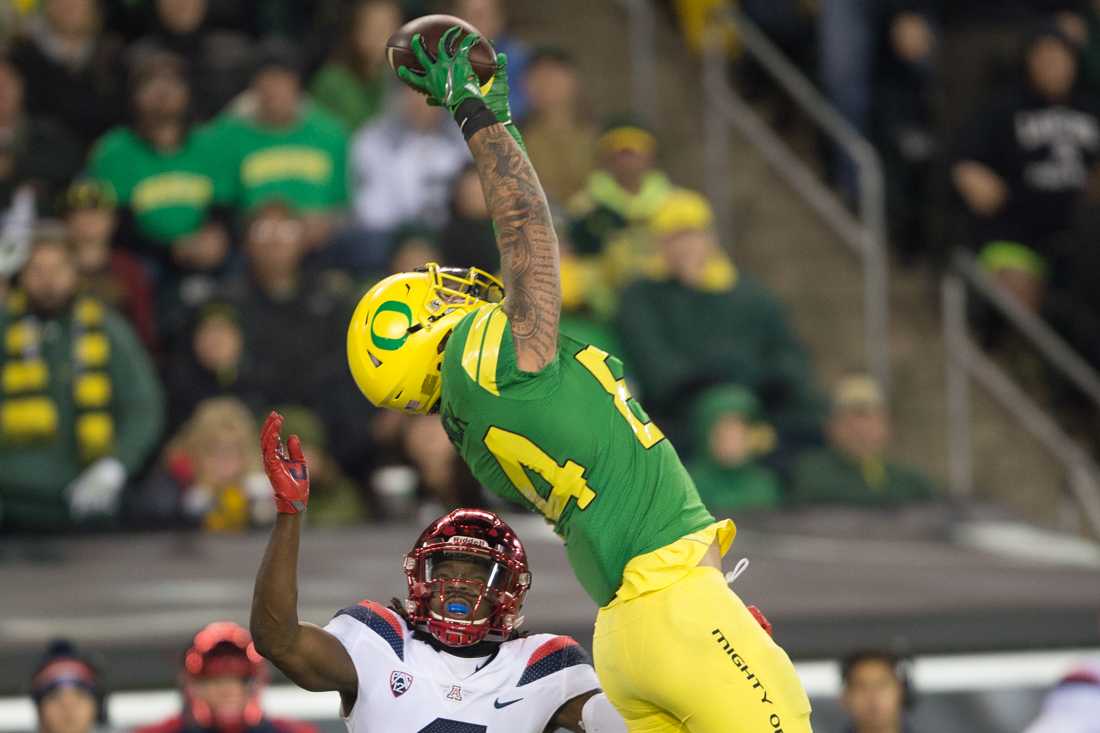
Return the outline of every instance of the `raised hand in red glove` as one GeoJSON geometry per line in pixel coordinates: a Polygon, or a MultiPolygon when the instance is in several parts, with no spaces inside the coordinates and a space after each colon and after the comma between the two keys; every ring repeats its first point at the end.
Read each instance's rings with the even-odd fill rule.
{"type": "Polygon", "coordinates": [[[298,435],[291,435],[284,447],[280,437],[284,417],[275,411],[271,411],[264,424],[261,433],[261,446],[265,472],[273,488],[277,511],[284,514],[296,514],[305,510],[308,502],[309,492],[309,480],[308,469],[298,435]]]}

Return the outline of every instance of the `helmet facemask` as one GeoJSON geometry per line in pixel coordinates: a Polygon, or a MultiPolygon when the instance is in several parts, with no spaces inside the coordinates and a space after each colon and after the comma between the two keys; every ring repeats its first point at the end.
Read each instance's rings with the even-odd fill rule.
{"type": "MultiPolygon", "coordinates": [[[[432,280],[431,294],[446,305],[464,305],[471,306],[483,303],[495,303],[503,300],[503,287],[495,277],[477,268],[462,268],[442,267],[433,262],[414,271],[427,273],[432,280]]],[[[428,310],[433,311],[439,308],[429,305],[428,310]]]]}
{"type": "Polygon", "coordinates": [[[411,553],[406,560],[406,571],[410,578],[410,593],[405,605],[412,624],[450,647],[465,647],[484,641],[499,642],[507,640],[523,621],[518,614],[530,575],[515,566],[500,553],[485,547],[470,545],[439,545],[411,553]]]}

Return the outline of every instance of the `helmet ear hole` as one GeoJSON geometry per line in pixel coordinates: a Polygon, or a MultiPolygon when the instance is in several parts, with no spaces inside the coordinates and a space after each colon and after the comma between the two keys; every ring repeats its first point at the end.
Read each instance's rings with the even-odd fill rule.
{"type": "Polygon", "coordinates": [[[377,368],[382,366],[382,361],[375,356],[373,352],[368,351],[367,353],[370,360],[373,366],[377,368]]]}

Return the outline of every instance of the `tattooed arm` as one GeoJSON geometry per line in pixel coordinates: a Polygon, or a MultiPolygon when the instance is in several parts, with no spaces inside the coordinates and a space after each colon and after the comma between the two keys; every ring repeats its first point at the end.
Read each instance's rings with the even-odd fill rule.
{"type": "Polygon", "coordinates": [[[469,141],[495,228],[506,295],[504,309],[511,322],[519,369],[530,372],[538,372],[554,359],[557,349],[561,302],[558,243],[546,198],[532,165],[503,125],[493,124],[475,133],[469,141]]]}

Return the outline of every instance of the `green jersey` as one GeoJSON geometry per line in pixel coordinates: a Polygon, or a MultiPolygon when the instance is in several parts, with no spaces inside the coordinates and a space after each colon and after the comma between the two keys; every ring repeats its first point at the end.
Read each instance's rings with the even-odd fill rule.
{"type": "Polygon", "coordinates": [[[121,127],[106,133],[95,146],[89,158],[89,172],[91,176],[112,186],[120,203],[132,209],[137,229],[145,236],[166,246],[199,230],[206,221],[209,208],[215,204],[229,202],[233,189],[232,172],[225,164],[208,127],[191,130],[177,150],[165,153],[158,151],[129,127],[121,127]]]}
{"type": "Polygon", "coordinates": [[[560,335],[557,357],[537,374],[519,370],[509,320],[498,303],[476,309],[458,324],[447,345],[442,366],[442,419],[449,436],[479,482],[498,496],[520,503],[544,515],[564,539],[567,556],[582,586],[599,605],[606,605],[619,589],[625,565],[634,557],[658,549],[713,522],[675,450],[626,389],[621,362],[600,349],[560,335]]]}

